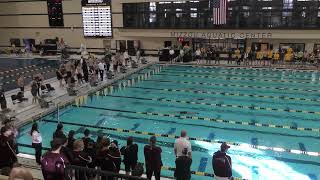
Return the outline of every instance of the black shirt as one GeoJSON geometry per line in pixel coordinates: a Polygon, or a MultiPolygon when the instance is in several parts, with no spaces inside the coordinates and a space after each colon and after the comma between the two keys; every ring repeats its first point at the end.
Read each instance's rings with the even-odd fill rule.
{"type": "Polygon", "coordinates": [[[53,134],[53,139],[56,138],[64,138],[62,139],[66,138],[66,137],[63,132],[64,131],[58,130],[56,130],[53,134]]]}
{"type": "Polygon", "coordinates": [[[82,139],[84,144],[84,150],[87,150],[88,148],[88,146],[89,142],[95,144],[93,140],[91,138],[87,137],[83,137],[82,139]]]}
{"type": "MultiPolygon", "coordinates": [[[[73,151],[73,156],[72,163],[70,164],[83,167],[89,167],[90,164],[92,159],[90,159],[92,158],[85,153],[86,152],[78,151],[73,151]]],[[[86,173],[82,171],[75,171],[75,173],[74,175],[76,180],[87,180],[86,173]]]]}
{"type": "Polygon", "coordinates": [[[126,164],[136,164],[138,159],[138,146],[137,144],[134,144],[124,147],[121,148],[121,153],[124,157],[123,161],[125,165],[126,164]]]}
{"type": "Polygon", "coordinates": [[[13,144],[13,141],[12,141],[7,137],[3,135],[0,135],[0,155],[1,153],[0,162],[0,169],[6,167],[12,167],[15,162],[17,162],[16,151],[13,144]]]}
{"type": "Polygon", "coordinates": [[[91,161],[92,160],[90,156],[88,156],[85,152],[81,151],[74,151],[72,152],[73,156],[72,162],[71,164],[84,167],[87,167],[91,161]]]}
{"type": "Polygon", "coordinates": [[[71,150],[73,150],[73,145],[75,141],[75,139],[73,138],[68,138],[68,142],[67,147],[68,148],[71,150]]]}
{"type": "Polygon", "coordinates": [[[0,92],[0,101],[5,101],[5,94],[2,92],[0,92]]]}
{"type": "Polygon", "coordinates": [[[191,177],[191,173],[190,168],[192,163],[192,159],[187,156],[180,156],[176,159],[175,164],[176,162],[176,167],[175,174],[176,180],[189,180],[191,177]]]}
{"type": "Polygon", "coordinates": [[[154,146],[146,145],[144,148],[145,161],[146,167],[147,169],[160,170],[163,164],[162,165],[162,160],[161,156],[162,150],[160,147],[156,146],[154,146]]]}
{"type": "Polygon", "coordinates": [[[62,146],[60,151],[62,155],[63,154],[65,157],[66,159],[67,157],[68,162],[72,162],[73,158],[73,155],[72,150],[64,146],[62,146]]]}
{"type": "Polygon", "coordinates": [[[226,154],[226,153],[219,151],[218,151],[214,153],[212,161],[212,164],[215,175],[221,177],[231,177],[232,175],[232,166],[231,157],[227,155],[226,154]]]}
{"type": "Polygon", "coordinates": [[[115,172],[117,171],[115,163],[113,162],[111,156],[110,158],[110,153],[109,149],[101,149],[103,150],[98,150],[96,157],[97,165],[103,170],[109,171],[111,172],[115,172]]]}

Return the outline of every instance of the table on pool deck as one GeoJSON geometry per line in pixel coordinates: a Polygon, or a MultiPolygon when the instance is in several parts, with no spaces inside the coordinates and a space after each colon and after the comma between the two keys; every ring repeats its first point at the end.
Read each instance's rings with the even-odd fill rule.
{"type": "MultiPolygon", "coordinates": [[[[28,120],[38,114],[45,112],[48,109],[41,109],[39,104],[32,104],[32,96],[30,90],[30,85],[25,86],[25,97],[29,100],[19,103],[13,104],[10,96],[16,94],[20,91],[17,89],[11,90],[5,93],[6,98],[7,102],[7,107],[12,110],[7,114],[16,116],[20,122],[17,122],[18,125],[25,123],[26,119],[28,120]]],[[[59,83],[56,78],[52,78],[44,81],[44,83],[49,83],[56,89],[52,96],[46,99],[56,104],[61,103],[75,99],[75,96],[68,96],[67,93],[66,88],[60,88],[59,83]]],[[[131,69],[130,67],[128,72],[124,74],[120,73],[111,81],[109,80],[105,80],[99,84],[99,87],[104,86],[116,80],[121,77],[128,76],[126,75],[138,70],[139,69],[149,65],[150,64],[157,62],[158,58],[148,57],[148,64],[144,65],[141,64],[138,69],[131,69]]],[[[91,88],[87,83],[76,88],[79,90],[79,94],[85,94],[89,91],[96,89],[97,88],[91,88]]],[[[81,57],[77,55],[73,55],[71,58],[76,59],[81,57]]]]}

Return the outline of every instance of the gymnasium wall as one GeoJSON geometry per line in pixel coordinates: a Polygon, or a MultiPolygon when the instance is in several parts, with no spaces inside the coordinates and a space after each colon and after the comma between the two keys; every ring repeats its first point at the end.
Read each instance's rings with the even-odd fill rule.
{"type": "MultiPolygon", "coordinates": [[[[64,27],[53,28],[49,27],[46,0],[1,0],[0,5],[0,46],[5,47],[10,45],[9,40],[12,38],[31,38],[36,39],[37,44],[42,40],[56,37],[63,38],[68,45],[75,48],[79,48],[81,43],[85,43],[88,48],[103,48],[103,38],[84,38],[83,34],[81,8],[81,0],[63,0],[64,27]]],[[[177,41],[177,38],[171,36],[171,32],[213,32],[222,32],[227,33],[238,32],[240,31],[244,33],[261,32],[261,30],[181,30],[159,29],[123,29],[122,3],[147,2],[151,0],[112,0],[112,9],[113,37],[111,41],[112,48],[116,48],[116,40],[141,40],[141,48],[150,50],[150,53],[156,53],[156,50],[163,47],[164,41],[177,41]]],[[[281,43],[305,43],[307,50],[312,51],[314,44],[320,44],[320,30],[265,30],[262,32],[272,33],[272,37],[264,39],[251,39],[247,41],[247,45],[250,46],[251,42],[267,42],[272,43],[276,48],[281,43]]]]}

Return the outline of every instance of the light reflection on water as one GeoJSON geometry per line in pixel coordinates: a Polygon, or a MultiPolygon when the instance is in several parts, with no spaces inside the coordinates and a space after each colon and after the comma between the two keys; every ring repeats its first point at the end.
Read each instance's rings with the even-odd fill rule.
{"type": "MultiPolygon", "coordinates": [[[[231,147],[228,152],[232,159],[233,170],[243,178],[253,180],[312,180],[308,176],[300,173],[293,169],[285,163],[268,156],[265,156],[265,152],[263,151],[245,146],[238,146],[235,148],[231,147]]],[[[200,141],[194,141],[199,146],[209,150],[208,152],[211,157],[215,151],[220,148],[220,144],[214,144],[206,142],[200,141]]]]}

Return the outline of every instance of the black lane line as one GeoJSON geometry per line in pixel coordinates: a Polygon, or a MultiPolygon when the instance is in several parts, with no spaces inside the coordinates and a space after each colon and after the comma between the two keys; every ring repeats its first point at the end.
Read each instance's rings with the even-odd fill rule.
{"type": "MultiPolygon", "coordinates": [[[[240,128],[230,128],[220,127],[209,125],[190,124],[184,123],[180,123],[173,121],[162,120],[158,120],[159,122],[170,123],[178,124],[195,126],[204,127],[208,127],[220,129],[233,130],[240,131],[257,132],[265,134],[274,134],[286,136],[295,137],[310,138],[319,140],[320,138],[320,137],[310,136],[305,136],[307,135],[300,136],[288,134],[282,133],[275,133],[262,131],[256,130],[251,130],[240,128]]],[[[97,107],[87,106],[81,106],[71,105],[74,107],[92,109],[96,109],[109,111],[116,112],[123,112],[133,114],[140,115],[142,114],[138,114],[134,111],[131,111],[114,109],[97,107]]]]}
{"type": "MultiPolygon", "coordinates": [[[[199,75],[207,75],[212,76],[217,75],[217,76],[221,75],[230,76],[236,76],[241,75],[241,77],[246,77],[253,78],[260,77],[274,79],[278,79],[282,77],[281,73],[279,76],[266,76],[262,74],[263,75],[258,74],[248,75],[250,74],[238,73],[229,73],[213,72],[214,73],[206,72],[197,72],[186,70],[188,71],[182,71],[170,70],[166,69],[161,72],[176,73],[183,73],[199,75]]],[[[298,80],[302,80],[307,81],[311,79],[313,77],[307,78],[296,77],[292,77],[288,80],[293,80],[291,79],[298,80]]]]}
{"type": "MultiPolygon", "coordinates": [[[[302,164],[306,164],[311,165],[320,166],[320,163],[318,162],[303,160],[292,159],[279,157],[269,156],[267,156],[273,158],[280,161],[293,163],[302,164]]],[[[77,123],[73,123],[65,122],[61,121],[61,123],[69,125],[73,125],[76,126],[93,128],[98,129],[109,130],[105,127],[103,127],[99,126],[99,127],[92,125],[81,124],[77,123]]],[[[127,140],[127,136],[122,136],[103,132],[104,137],[105,136],[108,136],[112,138],[121,140],[125,141],[127,140]]],[[[204,148],[196,145],[192,145],[192,151],[207,153],[209,152],[209,149],[204,148]]],[[[162,141],[157,141],[157,144],[163,147],[172,148],[174,147],[174,143],[162,141]]],[[[148,143],[149,145],[149,138],[135,137],[134,138],[135,142],[136,142],[147,145],[148,143]]],[[[53,123],[58,123],[58,121],[50,120],[44,120],[42,121],[53,123]]],[[[95,135],[99,134],[96,132],[92,135],[97,134],[95,135]]],[[[250,156],[249,152],[248,155],[249,156],[250,156]]],[[[117,129],[115,128],[114,128],[115,130],[117,129]]],[[[159,136],[162,137],[164,136],[159,136]]]]}
{"type": "MultiPolygon", "coordinates": [[[[143,81],[151,82],[170,83],[177,83],[185,85],[190,85],[188,86],[195,85],[200,85],[205,86],[212,87],[212,89],[220,89],[214,87],[228,87],[232,88],[249,89],[255,89],[263,91],[272,92],[278,93],[278,91],[287,91],[285,90],[292,91],[299,91],[297,92],[292,92],[290,93],[286,92],[286,94],[292,94],[303,93],[306,95],[315,95],[309,93],[320,93],[320,90],[314,90],[293,88],[277,87],[262,86],[248,85],[235,84],[215,83],[198,82],[188,81],[182,81],[184,80],[179,81],[159,80],[145,80],[143,81]]],[[[247,91],[245,90],[240,90],[243,91],[247,91]]]]}
{"type": "Polygon", "coordinates": [[[186,93],[205,94],[216,95],[220,95],[230,97],[228,96],[237,97],[242,97],[266,99],[277,99],[282,100],[287,97],[288,99],[284,99],[286,100],[302,101],[306,101],[306,99],[310,99],[311,100],[306,102],[320,102],[320,99],[308,98],[295,98],[288,96],[270,96],[264,97],[264,95],[252,94],[233,93],[224,92],[216,91],[209,91],[195,90],[194,88],[186,89],[180,89],[162,88],[164,89],[159,88],[141,87],[134,86],[136,87],[130,86],[132,87],[126,87],[129,88],[143,89],[150,90],[154,90],[170,92],[177,92],[182,93],[180,92],[186,93]]]}
{"type": "Polygon", "coordinates": [[[292,72],[290,73],[297,72],[314,72],[314,70],[302,69],[293,69],[274,67],[276,68],[264,67],[256,66],[252,67],[238,66],[225,66],[217,65],[219,66],[205,65],[196,65],[188,64],[190,65],[184,64],[182,65],[170,65],[169,68],[173,67],[178,68],[184,68],[186,67],[190,69],[198,68],[199,69],[209,69],[228,70],[226,71],[233,70],[244,70],[248,71],[248,70],[256,72],[266,71],[269,72],[292,72]]]}
{"type": "Polygon", "coordinates": [[[216,76],[218,77],[207,76],[193,75],[195,76],[189,75],[183,75],[171,74],[161,73],[159,74],[155,74],[153,75],[164,76],[171,76],[185,78],[190,78],[213,79],[217,79],[217,80],[221,79],[231,81],[238,81],[236,82],[243,81],[249,82],[253,81],[257,82],[261,82],[266,83],[264,82],[271,83],[278,83],[276,84],[283,83],[287,83],[287,84],[291,83],[295,84],[294,86],[308,85],[309,87],[313,87],[318,88],[319,83],[314,83],[307,81],[300,82],[296,81],[292,81],[278,80],[279,81],[271,80],[260,80],[256,78],[240,78],[234,77],[216,76]]]}
{"type": "MultiPolygon", "coordinates": [[[[309,105],[316,106],[320,106],[318,103],[317,104],[313,104],[317,102],[314,101],[305,101],[306,103],[281,102],[275,102],[267,101],[252,99],[241,99],[233,98],[233,96],[217,97],[211,97],[212,94],[203,94],[201,95],[206,95],[209,97],[207,98],[197,98],[197,96],[196,96],[192,99],[199,100],[205,100],[221,102],[227,100],[234,100],[243,102],[258,103],[264,103],[279,104],[284,105],[282,104],[289,105],[295,105],[302,106],[309,105]]],[[[132,86],[128,87],[125,88],[134,88],[138,90],[144,90],[145,87],[141,87],[132,86]]],[[[161,94],[166,95],[165,91],[164,93],[160,92],[161,94]]],[[[164,90],[160,90],[158,91],[162,91],[164,90]]],[[[117,85],[116,83],[115,85],[117,85]]],[[[116,86],[115,88],[117,88],[116,86]]],[[[235,95],[234,97],[236,97],[235,95]]]]}
{"type": "MultiPolygon", "coordinates": [[[[257,133],[275,135],[286,136],[290,137],[305,138],[320,139],[320,137],[308,136],[301,136],[286,134],[280,133],[268,132],[256,130],[247,130],[232,128],[225,128],[209,125],[202,125],[196,124],[182,123],[171,121],[166,121],[149,118],[143,118],[143,120],[152,121],[158,122],[166,124],[173,124],[186,125],[202,127],[208,128],[212,128],[224,130],[236,131],[253,133],[257,133]]],[[[141,118],[135,117],[134,117],[127,115],[126,115],[119,114],[115,116],[117,117],[121,117],[134,120],[141,120],[141,118]]],[[[250,144],[249,141],[248,144],[250,144]]]]}
{"type": "MultiPolygon", "coordinates": [[[[258,115],[256,114],[257,112],[246,112],[234,110],[223,110],[217,108],[222,107],[223,106],[216,106],[212,106],[210,107],[215,107],[218,109],[214,109],[215,112],[222,113],[232,113],[234,114],[243,113],[247,114],[252,115],[264,117],[269,116],[267,117],[278,118],[285,118],[290,119],[295,118],[299,118],[299,120],[310,121],[315,122],[319,122],[320,120],[320,119],[314,118],[316,119],[308,119],[302,118],[299,116],[303,116],[302,114],[296,115],[286,116],[278,115],[271,112],[279,112],[277,111],[273,111],[269,112],[272,114],[266,114],[260,111],[264,110],[262,109],[253,109],[256,110],[260,110],[258,113],[258,115]]],[[[130,99],[143,100],[156,102],[169,103],[176,103],[182,105],[189,105],[192,103],[183,103],[166,101],[162,101],[159,99],[164,99],[168,100],[165,98],[153,98],[155,99],[137,97],[125,96],[107,95],[103,94],[105,95],[100,95],[101,97],[105,96],[108,97],[112,97],[130,99]],[[153,100],[156,99],[158,100],[153,100]]],[[[212,109],[206,108],[192,108],[192,110],[207,111],[212,111],[212,109]]],[[[199,104],[202,102],[197,102],[196,104],[192,104],[192,105],[209,106],[210,103],[206,104],[208,105],[199,104]]],[[[222,108],[227,108],[236,109],[236,108],[226,106],[222,108]]],[[[218,104],[225,104],[223,103],[215,103],[218,104]]],[[[237,109],[242,109],[239,107],[237,107],[237,109]]],[[[249,111],[251,109],[244,109],[249,111]]],[[[175,107],[178,108],[183,108],[181,107],[175,107]]],[[[184,101],[188,101],[190,100],[186,100],[184,101]]],[[[297,122],[302,122],[300,121],[299,121],[297,122]]]]}

